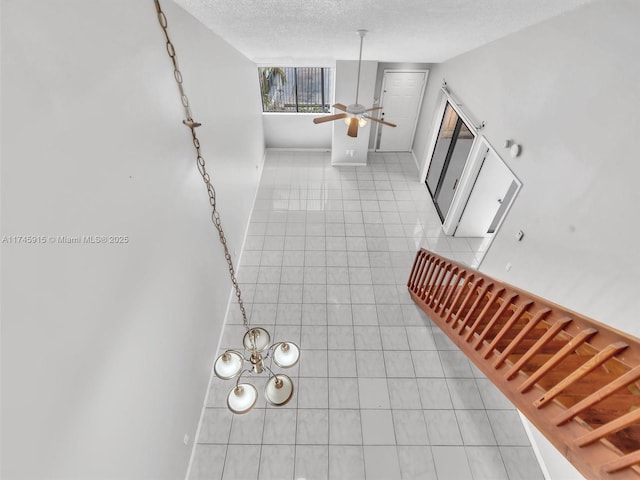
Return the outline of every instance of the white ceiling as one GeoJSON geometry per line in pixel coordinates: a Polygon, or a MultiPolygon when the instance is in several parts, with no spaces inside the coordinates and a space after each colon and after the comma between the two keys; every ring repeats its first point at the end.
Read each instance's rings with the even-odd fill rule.
{"type": "Polygon", "coordinates": [[[406,62],[441,62],[509,34],[595,0],[174,0],[212,30],[256,63],[295,64],[332,62],[337,59],[357,59],[359,46],[358,29],[366,29],[370,32],[364,40],[363,60],[406,62]]]}

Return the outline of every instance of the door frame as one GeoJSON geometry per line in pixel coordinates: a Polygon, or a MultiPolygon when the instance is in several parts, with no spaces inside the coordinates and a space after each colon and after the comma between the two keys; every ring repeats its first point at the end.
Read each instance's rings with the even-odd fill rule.
{"type": "MultiPolygon", "coordinates": [[[[424,79],[418,101],[416,104],[416,118],[413,125],[409,149],[410,152],[413,144],[422,106],[424,94],[428,80],[430,70],[425,68],[423,69],[404,69],[402,68],[398,69],[390,68],[383,70],[383,78],[380,93],[380,99],[379,104],[384,108],[384,98],[386,75],[388,72],[393,73],[424,73],[424,79]]],[[[374,150],[377,152],[385,152],[379,149],[380,144],[381,128],[383,126],[375,121],[374,144],[374,150]]]]}

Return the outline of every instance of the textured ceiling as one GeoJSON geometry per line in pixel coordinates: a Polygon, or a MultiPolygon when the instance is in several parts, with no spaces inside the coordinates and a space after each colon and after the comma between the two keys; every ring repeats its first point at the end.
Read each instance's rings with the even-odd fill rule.
{"type": "Polygon", "coordinates": [[[331,62],[337,59],[357,59],[359,41],[356,31],[365,28],[370,32],[364,40],[363,60],[407,62],[440,62],[594,0],[173,0],[256,63],[312,63],[331,62]]]}

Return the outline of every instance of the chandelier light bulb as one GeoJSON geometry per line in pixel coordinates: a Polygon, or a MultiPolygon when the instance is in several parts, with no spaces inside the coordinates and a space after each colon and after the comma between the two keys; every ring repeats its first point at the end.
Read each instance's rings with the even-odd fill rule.
{"type": "Polygon", "coordinates": [[[367,120],[364,118],[360,117],[358,120],[359,124],[359,127],[365,127],[367,124],[367,120]]]}
{"type": "Polygon", "coordinates": [[[253,385],[244,383],[245,384],[239,384],[230,391],[227,400],[228,407],[233,413],[242,414],[249,412],[255,404],[257,399],[257,391],[253,385]]]}

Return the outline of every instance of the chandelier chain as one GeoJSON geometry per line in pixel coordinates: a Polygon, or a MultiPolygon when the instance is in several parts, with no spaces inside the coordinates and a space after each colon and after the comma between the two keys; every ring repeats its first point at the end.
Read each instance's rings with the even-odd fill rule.
{"type": "Polygon", "coordinates": [[[201,125],[193,120],[192,113],[188,98],[185,92],[183,84],[183,77],[178,65],[177,54],[168,32],[168,25],[166,17],[160,5],[159,0],[154,0],[159,23],[163,30],[166,41],[166,49],[173,66],[173,73],[179,90],[181,102],[185,111],[186,119],[182,122],[191,130],[192,142],[196,151],[197,168],[206,186],[212,211],[211,218],[214,225],[219,235],[219,239],[222,245],[231,280],[242,316],[244,328],[249,331],[248,320],[241,295],[241,291],[236,277],[234,265],[229,251],[225,234],[222,225],[220,215],[217,209],[216,193],[206,168],[205,160],[201,152],[200,142],[196,133],[196,128],[201,125]]]}

